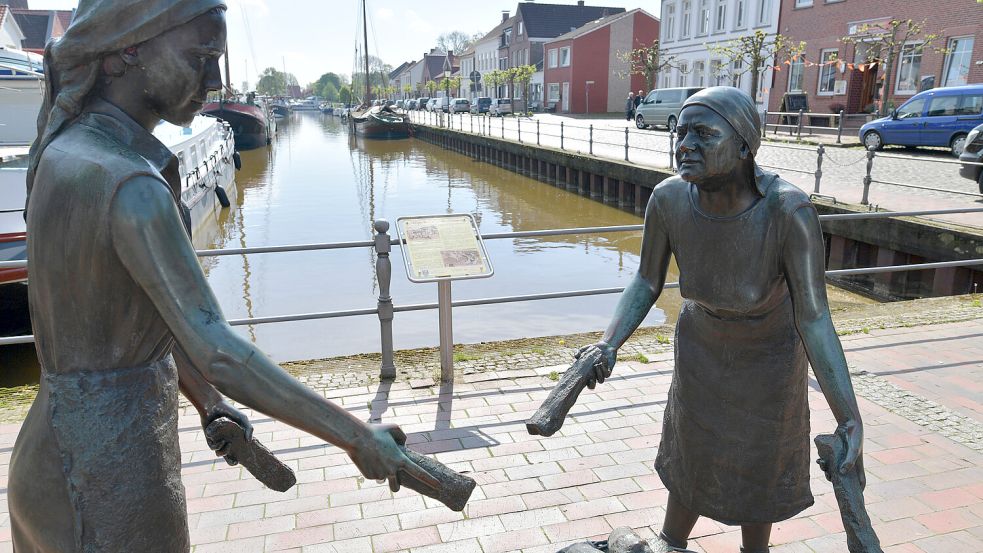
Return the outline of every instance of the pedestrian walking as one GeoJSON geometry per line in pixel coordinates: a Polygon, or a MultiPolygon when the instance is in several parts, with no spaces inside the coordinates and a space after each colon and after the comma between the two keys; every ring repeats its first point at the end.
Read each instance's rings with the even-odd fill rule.
{"type": "Polygon", "coordinates": [[[627,96],[625,108],[626,120],[630,121],[633,120],[636,103],[635,102],[635,97],[633,92],[629,92],[628,96],[627,96]]]}
{"type": "Polygon", "coordinates": [[[639,90],[637,94],[634,99],[634,107],[636,111],[638,107],[641,103],[644,96],[644,94],[643,90],[639,90]]]}

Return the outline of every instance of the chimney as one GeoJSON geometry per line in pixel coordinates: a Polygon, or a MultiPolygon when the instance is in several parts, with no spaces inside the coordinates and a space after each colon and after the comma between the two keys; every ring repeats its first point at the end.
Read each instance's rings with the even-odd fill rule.
{"type": "Polygon", "coordinates": [[[578,1],[577,5],[581,7],[585,6],[585,1],[583,0],[578,0],[578,1]]]}
{"type": "Polygon", "coordinates": [[[510,16],[510,12],[505,10],[503,10],[502,13],[502,22],[504,22],[508,20],[510,16]]]}

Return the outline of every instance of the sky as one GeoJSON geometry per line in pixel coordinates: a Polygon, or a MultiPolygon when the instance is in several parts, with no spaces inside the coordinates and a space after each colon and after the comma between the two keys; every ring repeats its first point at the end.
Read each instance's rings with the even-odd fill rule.
{"type": "MultiPolygon", "coordinates": [[[[238,87],[245,79],[254,87],[257,73],[271,66],[294,74],[302,84],[312,82],[325,72],[350,74],[353,68],[356,33],[356,14],[360,7],[360,0],[228,0],[229,51],[233,84],[238,87]]],[[[508,10],[514,15],[518,0],[459,0],[455,2],[428,0],[366,0],[369,14],[369,52],[395,67],[406,61],[418,60],[435,45],[439,34],[456,30],[471,34],[488,32],[500,22],[502,11],[508,10]]],[[[633,9],[641,7],[658,18],[661,0],[587,0],[587,4],[633,9]]],[[[72,9],[78,5],[77,0],[29,0],[31,9],[72,9]]],[[[574,4],[576,0],[551,0],[555,3],[574,4]]]]}

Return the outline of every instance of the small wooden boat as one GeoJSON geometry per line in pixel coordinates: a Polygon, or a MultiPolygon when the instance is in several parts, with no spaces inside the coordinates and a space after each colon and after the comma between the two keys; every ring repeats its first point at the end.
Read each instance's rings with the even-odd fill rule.
{"type": "Polygon", "coordinates": [[[233,130],[237,150],[241,151],[259,148],[271,144],[273,133],[270,126],[275,124],[270,116],[262,106],[256,104],[244,103],[236,101],[223,100],[219,102],[207,103],[201,113],[219,118],[229,123],[233,130]]]}
{"type": "Polygon", "coordinates": [[[362,137],[372,139],[402,139],[410,137],[410,126],[407,116],[395,112],[388,107],[376,106],[364,110],[354,111],[350,115],[356,134],[362,137]]]}

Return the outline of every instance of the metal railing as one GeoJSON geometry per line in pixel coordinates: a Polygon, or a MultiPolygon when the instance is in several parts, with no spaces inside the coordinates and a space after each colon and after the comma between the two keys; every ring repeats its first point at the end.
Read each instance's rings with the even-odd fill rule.
{"type": "MultiPolygon", "coordinates": [[[[531,134],[535,134],[536,146],[557,147],[563,151],[571,151],[596,157],[640,163],[672,171],[676,170],[674,156],[676,137],[675,132],[655,133],[629,127],[617,128],[570,124],[562,121],[558,124],[524,117],[492,117],[486,114],[449,114],[429,112],[411,111],[407,113],[413,123],[522,143],[532,143],[531,134]],[[651,146],[652,138],[665,137],[666,149],[651,146]],[[665,155],[666,163],[656,162],[652,155],[665,155]]],[[[764,168],[814,176],[813,194],[822,194],[823,161],[839,166],[848,166],[866,162],[865,173],[860,178],[861,205],[870,205],[870,190],[872,184],[951,194],[974,198],[983,199],[983,193],[921,185],[874,178],[875,159],[888,159],[931,163],[952,166],[983,166],[983,163],[922,157],[914,158],[873,151],[855,152],[858,156],[851,161],[839,162],[831,157],[826,146],[822,144],[812,147],[800,145],[768,143],[767,148],[814,153],[814,166],[806,168],[757,163],[764,168]]],[[[771,111],[771,115],[789,113],[771,111]]],[[[820,114],[834,116],[842,114],[820,114]]]]}
{"type": "MultiPolygon", "coordinates": [[[[835,113],[808,112],[801,109],[796,112],[774,112],[764,111],[762,125],[762,137],[766,137],[769,127],[774,135],[783,129],[787,130],[789,136],[794,136],[801,141],[802,131],[818,131],[831,135],[835,132],[837,144],[842,144],[843,131],[859,131],[861,127],[845,127],[846,118],[858,116],[854,114],[846,114],[842,109],[835,113]],[[805,125],[805,117],[809,117],[810,122],[814,119],[827,119],[831,125],[805,125]],[[770,116],[777,117],[777,123],[768,123],[770,116]],[[832,121],[836,121],[835,126],[832,121]]],[[[863,114],[864,119],[868,118],[863,114]]]]}
{"type": "MultiPolygon", "coordinates": [[[[330,319],[356,316],[377,315],[380,321],[381,355],[380,378],[394,378],[396,374],[393,340],[393,322],[395,313],[440,309],[441,302],[403,305],[394,305],[390,292],[392,273],[390,254],[393,245],[402,246],[402,242],[389,236],[390,223],[385,220],[376,220],[374,224],[375,235],[373,240],[243,248],[232,248],[196,251],[199,257],[215,257],[235,255],[252,255],[289,252],[333,250],[372,247],[376,254],[376,276],[380,289],[376,307],[274,316],[232,319],[227,322],[233,326],[241,326],[330,319]]],[[[449,307],[469,307],[622,293],[623,287],[601,288],[480,298],[451,301],[449,307]]],[[[642,231],[643,225],[609,226],[482,234],[482,240],[492,240],[642,231]]],[[[827,276],[841,276],[912,271],[952,267],[983,267],[983,259],[826,271],[827,276]]],[[[933,210],[902,212],[875,212],[818,216],[822,220],[848,220],[908,216],[957,212],[983,212],[983,208],[965,208],[956,210],[933,210]]],[[[34,336],[0,338],[0,346],[34,343],[34,336]]],[[[0,262],[0,269],[27,268],[27,261],[0,262]]],[[[453,377],[452,362],[442,366],[442,379],[449,382],[453,377]]],[[[678,288],[679,284],[674,282],[665,284],[666,289],[678,288]]]]}

